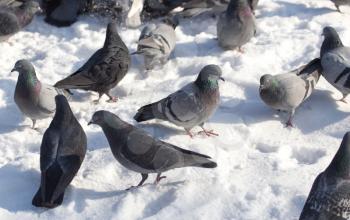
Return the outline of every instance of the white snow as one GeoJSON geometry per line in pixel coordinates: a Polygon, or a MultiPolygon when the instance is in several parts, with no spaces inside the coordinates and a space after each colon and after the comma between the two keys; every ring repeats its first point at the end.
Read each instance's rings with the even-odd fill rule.
{"type": "MultiPolygon", "coordinates": [[[[145,76],[141,59],[134,57],[132,67],[127,75],[112,93],[120,97],[119,103],[113,104],[105,103],[106,97],[97,106],[91,103],[98,95],[78,90],[70,105],[88,135],[88,152],[79,172],[66,192],[63,205],[52,210],[32,207],[31,201],[40,183],[39,155],[42,136],[51,119],[43,120],[36,124],[42,129],[38,132],[29,128],[31,121],[23,117],[14,103],[13,95],[18,73],[9,73],[17,59],[25,58],[33,62],[40,80],[53,84],[81,66],[91,54],[103,45],[106,22],[83,16],[73,26],[66,28],[56,28],[48,25],[39,16],[25,29],[0,46],[0,219],[202,219],[273,220],[298,219],[312,184],[318,173],[324,170],[330,162],[338,148],[344,133],[348,131],[350,122],[350,105],[335,101],[342,95],[322,78],[313,95],[297,110],[294,121],[296,127],[291,129],[283,127],[288,115],[278,113],[266,106],[258,96],[259,77],[265,73],[276,74],[290,71],[318,56],[322,38],[321,33],[324,26],[331,25],[337,29],[345,45],[350,45],[350,7],[342,7],[343,14],[338,13],[330,0],[261,0],[257,13],[258,34],[244,48],[244,55],[234,51],[224,51],[218,47],[216,40],[216,22],[214,18],[202,17],[190,20],[183,20],[177,30],[177,44],[172,58],[163,68],[156,70],[145,76]],[[217,169],[184,168],[166,172],[167,178],[157,186],[153,185],[154,175],[150,176],[144,187],[128,191],[123,191],[140,180],[141,176],[122,167],[113,157],[105,137],[98,126],[86,126],[93,113],[101,109],[109,110],[132,124],[136,124],[132,118],[138,107],[164,97],[194,79],[203,66],[211,63],[220,65],[226,82],[221,84],[221,106],[206,125],[220,134],[217,138],[197,137],[191,140],[181,128],[162,122],[150,122],[137,125],[164,141],[211,156],[218,164],[217,169]]],[[[140,29],[119,29],[120,34],[131,51],[135,50],[140,29]]]]}

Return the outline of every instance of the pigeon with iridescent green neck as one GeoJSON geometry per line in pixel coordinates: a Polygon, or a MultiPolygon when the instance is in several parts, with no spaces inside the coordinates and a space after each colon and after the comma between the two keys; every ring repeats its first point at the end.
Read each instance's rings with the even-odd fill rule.
{"type": "Polygon", "coordinates": [[[211,131],[204,130],[204,123],[213,115],[219,104],[220,98],[219,85],[218,80],[222,80],[224,81],[220,67],[216,65],[206,65],[200,72],[196,80],[188,84],[179,90],[165,98],[159,101],[142,107],[133,118],[138,122],[146,121],[152,119],[159,119],[167,121],[184,128],[190,137],[193,136],[190,131],[193,127],[198,126],[202,128],[204,133],[208,136],[217,135],[211,131]]]}
{"type": "Polygon", "coordinates": [[[55,113],[56,104],[55,103],[55,96],[62,93],[62,91],[52,86],[41,83],[37,77],[35,70],[33,66],[29,61],[25,60],[18,60],[15,65],[11,72],[17,71],[19,73],[17,82],[15,90],[14,98],[15,102],[23,114],[32,120],[33,124],[32,127],[34,130],[35,126],[36,120],[38,120],[50,117],[55,113]]]}

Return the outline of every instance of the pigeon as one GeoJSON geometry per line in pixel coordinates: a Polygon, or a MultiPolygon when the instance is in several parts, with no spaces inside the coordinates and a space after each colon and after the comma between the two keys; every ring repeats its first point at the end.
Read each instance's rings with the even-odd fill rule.
{"type": "Polygon", "coordinates": [[[350,219],[350,182],[349,178],[350,166],[350,134],[348,131],[344,136],[340,147],[330,164],[323,172],[318,175],[314,182],[301,214],[299,220],[346,220],[350,219]]]}
{"type": "Polygon", "coordinates": [[[59,94],[64,94],[64,92],[54,87],[40,82],[36,75],[35,69],[31,63],[27,60],[20,60],[16,62],[14,67],[11,72],[17,71],[19,73],[14,95],[14,100],[20,110],[23,114],[31,119],[33,123],[31,128],[35,129],[36,120],[51,117],[54,113],[56,108],[55,101],[55,96],[59,94]]]}
{"type": "Polygon", "coordinates": [[[321,62],[323,70],[323,75],[326,80],[342,93],[343,97],[339,100],[345,102],[347,96],[350,92],[350,47],[345,47],[342,42],[338,34],[334,28],[328,26],[323,29],[324,40],[321,47],[321,52],[320,54],[321,58],[321,62]]]}
{"type": "Polygon", "coordinates": [[[249,6],[248,0],[231,0],[227,8],[226,12],[223,12],[220,16],[217,23],[217,31],[218,41],[220,46],[225,49],[234,49],[238,48],[239,52],[243,52],[242,47],[245,44],[254,36],[256,31],[255,18],[250,5],[249,6]]]}
{"type": "Polygon", "coordinates": [[[36,1],[32,1],[30,0],[31,1],[26,1],[18,7],[14,7],[14,8],[1,5],[0,10],[0,41],[5,41],[26,26],[31,22],[34,16],[40,9],[39,5],[36,1]]]}
{"type": "Polygon", "coordinates": [[[71,75],[55,84],[55,87],[63,89],[80,89],[98,92],[99,96],[98,100],[93,102],[98,103],[102,95],[105,94],[110,98],[107,102],[116,102],[117,98],[110,95],[110,90],[116,86],[124,77],[128,71],[130,64],[130,57],[128,49],[118,34],[115,22],[109,22],[106,33],[106,39],[102,48],[95,52],[83,66],[71,75]]]}
{"type": "Polygon", "coordinates": [[[58,95],[55,97],[56,107],[56,113],[49,127],[44,133],[40,150],[40,159],[41,181],[40,187],[32,201],[33,206],[52,208],[56,207],[62,204],[65,189],[71,182],[78,171],[85,157],[87,145],[87,138],[85,132],[72,112],[67,100],[63,95],[58,95]]]}
{"type": "Polygon", "coordinates": [[[161,176],[162,173],[175,168],[187,167],[191,166],[205,168],[214,168],[218,165],[209,159],[212,159],[208,156],[180,148],[176,146],[154,138],[143,130],[123,121],[117,116],[107,111],[98,111],[94,113],[89,124],[96,124],[100,126],[106,136],[113,154],[117,161],[126,168],[138,173],[141,173],[142,179],[137,186],[141,186],[145,181],[150,173],[157,173],[155,184],[160,183],[158,182],[166,176],[161,176]]]}
{"type": "Polygon", "coordinates": [[[292,120],[294,114],[297,107],[309,97],[314,90],[315,86],[318,81],[322,71],[320,60],[321,59],[317,58],[312,60],[309,64],[289,73],[275,75],[273,76],[269,74],[264,75],[260,78],[260,82],[259,93],[261,98],[265,104],[273,108],[273,109],[287,111],[289,114],[289,118],[286,124],[287,127],[293,127],[292,120]]]}
{"type": "Polygon", "coordinates": [[[189,136],[193,138],[193,136],[190,130],[194,127],[198,125],[202,128],[204,133],[208,136],[212,135],[217,136],[217,134],[212,131],[208,131],[203,127],[205,122],[211,117],[219,105],[220,97],[218,80],[225,80],[221,77],[222,73],[220,67],[216,65],[206,65],[200,72],[196,80],[188,84],[179,90],[165,98],[159,101],[142,107],[133,118],[138,122],[146,121],[152,119],[159,119],[168,121],[178,126],[183,127],[189,136]]]}
{"type": "Polygon", "coordinates": [[[350,0],[330,0],[335,4],[335,8],[336,7],[338,12],[342,12],[340,10],[340,6],[345,5],[350,5],[350,0]]]}
{"type": "Polygon", "coordinates": [[[153,24],[147,25],[142,31],[138,42],[138,46],[137,51],[133,54],[142,54],[144,57],[145,66],[147,70],[153,69],[156,64],[164,64],[168,59],[175,46],[176,37],[175,33],[175,29],[178,24],[177,19],[169,20],[171,19],[165,19],[164,22],[157,25],[153,24]]]}
{"type": "Polygon", "coordinates": [[[73,23],[76,22],[78,15],[83,11],[87,4],[87,0],[42,0],[42,7],[45,11],[46,16],[45,21],[50,24],[59,27],[69,26],[73,23]]]}

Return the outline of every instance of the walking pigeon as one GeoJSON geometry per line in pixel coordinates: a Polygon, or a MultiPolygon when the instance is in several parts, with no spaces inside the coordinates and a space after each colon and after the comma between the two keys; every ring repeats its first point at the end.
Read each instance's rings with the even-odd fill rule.
{"type": "Polygon", "coordinates": [[[222,75],[220,67],[216,65],[206,65],[200,72],[196,80],[188,84],[179,90],[165,98],[159,101],[142,107],[133,118],[138,122],[146,121],[152,119],[159,119],[171,122],[178,126],[182,126],[191,137],[193,136],[190,130],[194,127],[198,125],[202,128],[204,133],[208,136],[213,135],[218,135],[210,131],[208,131],[203,127],[205,122],[212,116],[219,104],[220,99],[219,86],[218,80],[225,80],[220,76],[222,75]]]}
{"type": "Polygon", "coordinates": [[[283,110],[289,112],[289,118],[286,124],[288,126],[293,126],[292,121],[293,116],[296,108],[310,96],[314,89],[314,88],[318,81],[322,70],[319,58],[313,60],[308,64],[292,72],[284,74],[279,74],[273,76],[269,74],[263,75],[260,79],[260,85],[259,92],[260,96],[264,103],[273,108],[277,110],[283,110]]]}
{"type": "Polygon", "coordinates": [[[98,103],[102,95],[105,94],[110,98],[108,102],[116,102],[117,98],[110,95],[110,90],[116,86],[124,77],[129,69],[130,61],[130,57],[128,49],[118,34],[116,26],[116,23],[112,22],[108,24],[104,46],[93,54],[83,66],[71,75],[55,84],[55,87],[63,89],[80,89],[98,92],[99,98],[94,102],[98,103]]]}
{"type": "Polygon", "coordinates": [[[100,111],[95,112],[89,124],[96,124],[100,126],[106,136],[113,154],[117,161],[126,168],[138,173],[141,173],[142,179],[137,186],[141,186],[145,181],[150,173],[158,173],[154,184],[156,184],[166,176],[161,176],[162,173],[172,169],[193,166],[193,167],[210,168],[214,168],[218,165],[215,162],[211,161],[209,156],[204,155],[177,147],[177,146],[170,144],[154,138],[148,134],[143,130],[133,126],[123,121],[117,116],[107,111],[100,111]]]}
{"type": "Polygon", "coordinates": [[[86,154],[87,140],[85,133],[78,121],[74,116],[66,99],[62,94],[55,97],[56,105],[56,113],[49,127],[44,134],[40,150],[40,159],[41,181],[40,187],[32,201],[33,206],[52,208],[56,207],[62,204],[65,189],[70,184],[80,167],[86,154]]]}

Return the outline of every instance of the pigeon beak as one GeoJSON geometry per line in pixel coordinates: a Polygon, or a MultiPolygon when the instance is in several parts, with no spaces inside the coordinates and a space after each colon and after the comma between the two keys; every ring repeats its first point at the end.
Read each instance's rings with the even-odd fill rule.
{"type": "Polygon", "coordinates": [[[11,71],[11,73],[16,71],[18,70],[14,67],[11,71]]]}
{"type": "Polygon", "coordinates": [[[225,82],[225,79],[222,77],[219,78],[219,79],[225,82]]]}

